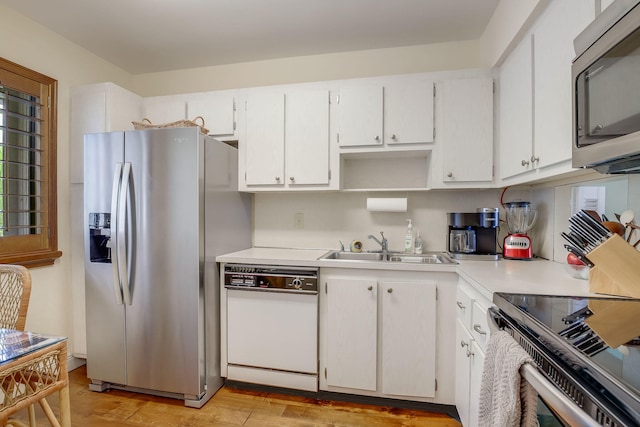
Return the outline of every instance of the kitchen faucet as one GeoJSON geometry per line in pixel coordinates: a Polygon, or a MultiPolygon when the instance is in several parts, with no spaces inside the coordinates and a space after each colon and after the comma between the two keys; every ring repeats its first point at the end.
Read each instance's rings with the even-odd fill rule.
{"type": "Polygon", "coordinates": [[[372,235],[368,235],[368,238],[373,240],[378,243],[381,246],[382,250],[383,256],[386,260],[386,256],[388,251],[388,242],[384,235],[382,231],[380,233],[382,237],[381,241],[376,238],[376,237],[372,235]]]}

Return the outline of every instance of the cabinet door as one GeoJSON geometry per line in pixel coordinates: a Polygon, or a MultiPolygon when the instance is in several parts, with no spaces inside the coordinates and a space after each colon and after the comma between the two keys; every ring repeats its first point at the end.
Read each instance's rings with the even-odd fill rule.
{"type": "Polygon", "coordinates": [[[470,387],[471,383],[470,378],[471,361],[470,357],[472,338],[469,332],[460,319],[456,320],[456,340],[455,357],[456,361],[455,380],[455,404],[463,426],[472,426],[469,424],[470,394],[470,387]]]}
{"type": "Polygon", "coordinates": [[[327,358],[326,369],[327,385],[332,386],[376,391],[377,357],[377,284],[376,280],[356,279],[336,279],[327,280],[327,358]]]}
{"type": "Polygon", "coordinates": [[[417,282],[385,282],[380,283],[380,297],[382,301],[382,355],[381,390],[383,394],[426,397],[435,397],[436,313],[436,283],[431,281],[417,282]]]}
{"type": "Polygon", "coordinates": [[[471,349],[470,362],[471,360],[470,370],[469,403],[469,423],[464,425],[475,426],[479,425],[479,400],[481,383],[485,357],[485,354],[477,342],[473,341],[471,343],[471,349]]]}
{"type": "Polygon", "coordinates": [[[443,182],[466,182],[489,181],[493,180],[493,81],[489,78],[447,80],[442,83],[442,127],[440,136],[443,148],[443,182]]]}
{"type": "Polygon", "coordinates": [[[142,116],[142,98],[136,94],[131,92],[112,83],[101,83],[72,88],[71,92],[70,113],[70,179],[72,183],[83,183],[84,134],[88,133],[133,130],[132,121],[141,120],[142,116]]]}
{"type": "Polygon", "coordinates": [[[380,85],[372,87],[354,87],[341,89],[339,94],[338,113],[338,141],[341,147],[381,145],[383,141],[383,89],[380,85]]]}
{"type": "Polygon", "coordinates": [[[551,2],[539,20],[534,30],[534,80],[535,84],[534,131],[535,138],[533,152],[534,167],[543,167],[571,159],[572,135],[571,63],[575,56],[573,40],[595,17],[595,2],[580,0],[566,0],[559,2],[551,2]]]}
{"type": "Polygon", "coordinates": [[[433,142],[434,110],[433,81],[421,81],[419,82],[407,82],[387,84],[384,89],[384,141],[388,144],[402,144],[425,143],[433,142]]]}
{"type": "Polygon", "coordinates": [[[530,36],[526,36],[507,58],[500,69],[499,104],[500,117],[499,122],[499,145],[501,178],[511,177],[531,169],[533,112],[532,51],[532,40],[530,36]]]}
{"type": "Polygon", "coordinates": [[[198,116],[203,117],[205,126],[209,131],[209,135],[216,137],[225,137],[234,136],[236,127],[235,122],[236,91],[215,91],[190,95],[187,100],[187,117],[192,120],[198,116]]]}
{"type": "Polygon", "coordinates": [[[181,120],[187,119],[186,103],[184,97],[181,95],[170,95],[168,96],[163,96],[144,98],[143,104],[144,106],[144,117],[150,120],[154,124],[160,124],[173,122],[181,120]]]}
{"type": "Polygon", "coordinates": [[[246,147],[246,185],[282,185],[284,181],[284,133],[285,95],[279,92],[269,93],[261,93],[255,92],[247,95],[245,106],[245,139],[244,143],[246,147]]]}
{"type": "Polygon", "coordinates": [[[303,91],[286,93],[286,112],[285,129],[287,182],[289,186],[296,185],[320,185],[329,183],[329,91],[321,90],[317,91],[303,91]]]}

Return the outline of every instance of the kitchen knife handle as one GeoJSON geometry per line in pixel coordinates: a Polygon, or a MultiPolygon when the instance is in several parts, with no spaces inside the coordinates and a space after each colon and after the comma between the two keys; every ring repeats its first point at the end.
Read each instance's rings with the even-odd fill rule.
{"type": "Polygon", "coordinates": [[[131,305],[131,296],[129,284],[129,276],[128,255],[129,249],[126,237],[130,224],[127,223],[127,204],[129,193],[131,170],[131,163],[125,162],[120,187],[118,211],[120,226],[118,230],[118,238],[119,242],[118,249],[118,254],[120,267],[120,275],[121,279],[124,304],[131,305]]]}
{"type": "Polygon", "coordinates": [[[116,163],[116,167],[113,178],[111,204],[111,222],[112,256],[113,285],[117,305],[118,304],[123,304],[122,293],[120,285],[119,264],[119,259],[118,250],[120,241],[118,234],[119,221],[118,218],[118,210],[119,190],[122,177],[122,163],[116,163]]]}

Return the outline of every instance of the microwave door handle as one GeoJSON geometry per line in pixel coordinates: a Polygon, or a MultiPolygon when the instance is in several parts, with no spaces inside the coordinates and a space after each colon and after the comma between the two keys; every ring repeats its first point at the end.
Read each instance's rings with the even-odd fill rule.
{"type": "Polygon", "coordinates": [[[119,250],[120,240],[118,234],[118,230],[120,223],[118,219],[118,211],[119,191],[122,178],[122,163],[116,163],[116,167],[113,178],[112,189],[110,224],[112,244],[112,263],[113,285],[116,303],[120,305],[123,304],[122,291],[121,292],[120,282],[121,284],[119,269],[119,250]]]}
{"type": "Polygon", "coordinates": [[[128,257],[130,248],[128,246],[129,243],[126,237],[131,224],[129,224],[127,219],[129,194],[131,171],[131,163],[127,162],[124,166],[120,188],[118,211],[120,226],[118,230],[118,254],[120,267],[120,273],[122,285],[122,291],[124,304],[131,305],[131,297],[129,279],[129,273],[128,257]]]}
{"type": "Polygon", "coordinates": [[[602,427],[597,422],[552,384],[544,375],[539,372],[537,368],[528,363],[524,363],[520,369],[520,373],[525,380],[537,391],[539,395],[551,409],[555,413],[570,425],[602,427]]]}

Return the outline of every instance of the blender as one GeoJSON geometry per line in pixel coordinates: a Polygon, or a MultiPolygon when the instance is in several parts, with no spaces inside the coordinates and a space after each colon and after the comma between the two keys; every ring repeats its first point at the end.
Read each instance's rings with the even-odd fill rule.
{"type": "Polygon", "coordinates": [[[533,257],[531,241],[526,232],[531,229],[535,223],[537,218],[537,211],[532,209],[530,202],[524,201],[507,202],[503,205],[506,211],[506,217],[509,230],[509,234],[505,237],[503,245],[503,257],[506,259],[514,259],[529,260],[533,257]]]}

